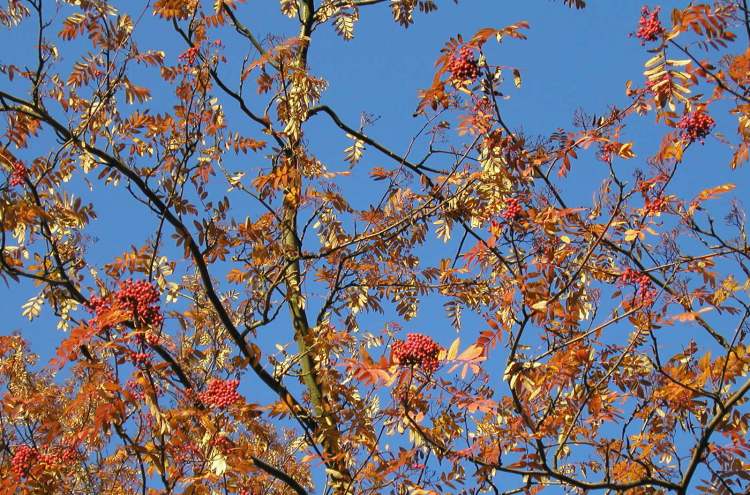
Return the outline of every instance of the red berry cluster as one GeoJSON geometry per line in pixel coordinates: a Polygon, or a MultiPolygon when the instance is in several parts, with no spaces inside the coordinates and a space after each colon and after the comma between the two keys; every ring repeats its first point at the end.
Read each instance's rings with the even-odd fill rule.
{"type": "Polygon", "coordinates": [[[41,464],[63,466],[80,459],[80,453],[75,448],[69,447],[65,447],[63,448],[59,448],[56,452],[39,455],[39,460],[41,464]]]}
{"type": "Polygon", "coordinates": [[[693,142],[699,139],[703,144],[705,137],[708,136],[715,125],[714,119],[702,110],[698,110],[684,115],[676,126],[682,130],[681,137],[689,142],[693,142]]]}
{"type": "Polygon", "coordinates": [[[663,196],[658,196],[652,199],[647,199],[644,206],[644,214],[651,216],[656,216],[665,211],[668,205],[668,199],[663,196]]]}
{"type": "Polygon", "coordinates": [[[177,59],[189,65],[194,65],[199,53],[199,47],[193,46],[184,52],[179,55],[177,59]]]}
{"type": "Polygon", "coordinates": [[[9,185],[12,187],[22,185],[24,181],[27,176],[27,170],[22,162],[18,161],[13,164],[12,169],[13,169],[9,179],[9,185]]]}
{"type": "Polygon", "coordinates": [[[657,7],[654,10],[650,11],[648,7],[644,6],[641,12],[641,16],[639,20],[639,27],[635,34],[636,37],[642,40],[642,45],[646,42],[657,40],[664,30],[658,17],[661,8],[657,7]]]}
{"type": "Polygon", "coordinates": [[[215,448],[220,452],[225,455],[228,453],[233,446],[233,442],[229,438],[225,436],[216,436],[211,440],[210,445],[215,448]]]}
{"type": "Polygon", "coordinates": [[[522,207],[520,201],[516,198],[510,198],[506,200],[505,208],[501,211],[500,216],[507,221],[512,221],[516,219],[521,215],[522,211],[522,207]]]}
{"type": "Polygon", "coordinates": [[[438,356],[440,351],[440,346],[428,336],[422,334],[412,333],[408,333],[406,341],[395,341],[392,345],[393,355],[401,365],[420,367],[424,372],[429,373],[436,371],[439,366],[438,356]]]}
{"type": "Polygon", "coordinates": [[[209,381],[207,389],[199,394],[199,399],[205,404],[219,408],[225,408],[241,400],[241,396],[236,390],[239,384],[239,380],[223,380],[213,379],[209,381]]]}
{"type": "Polygon", "coordinates": [[[39,460],[39,454],[38,450],[27,445],[20,445],[15,451],[11,463],[11,469],[16,476],[23,478],[28,476],[32,467],[39,460]]]}
{"type": "Polygon", "coordinates": [[[132,363],[137,366],[144,366],[148,364],[150,360],[151,354],[144,352],[137,352],[131,351],[129,354],[129,358],[132,363]]]}
{"type": "Polygon", "coordinates": [[[97,317],[104,312],[115,308],[129,312],[137,323],[141,323],[147,326],[158,327],[164,322],[159,305],[159,291],[154,285],[146,281],[138,281],[126,280],[120,283],[120,289],[110,297],[104,297],[93,296],[89,299],[88,307],[97,317]]]}
{"type": "Polygon", "coordinates": [[[144,347],[147,345],[154,346],[158,345],[160,342],[160,336],[156,333],[148,331],[148,332],[136,334],[134,338],[136,342],[140,345],[144,347]]]}
{"type": "Polygon", "coordinates": [[[474,56],[472,47],[467,46],[463,46],[456,55],[455,53],[448,63],[447,69],[451,74],[454,81],[464,82],[465,81],[474,81],[479,75],[478,61],[474,56]]]}
{"type": "Polygon", "coordinates": [[[618,282],[622,285],[636,285],[636,298],[638,298],[642,301],[644,305],[650,305],[654,300],[656,296],[656,291],[653,286],[651,280],[647,274],[639,272],[631,268],[627,268],[620,276],[618,282]]]}
{"type": "Polygon", "coordinates": [[[618,281],[620,285],[639,284],[642,279],[650,282],[648,276],[632,268],[626,268],[621,274],[618,281]],[[645,279],[642,278],[645,277],[645,279]]]}
{"type": "Polygon", "coordinates": [[[160,295],[158,289],[152,284],[144,280],[138,281],[126,280],[120,283],[120,289],[115,295],[115,299],[119,307],[127,310],[132,313],[134,318],[148,326],[156,327],[160,326],[163,321],[163,317],[159,306],[158,305],[160,295]]]}
{"type": "Polygon", "coordinates": [[[101,297],[95,296],[90,296],[87,306],[90,311],[96,315],[98,315],[107,310],[111,308],[111,305],[107,299],[101,297]]]}
{"type": "Polygon", "coordinates": [[[143,390],[140,385],[135,380],[131,379],[126,382],[125,386],[125,390],[132,395],[134,400],[139,401],[143,401],[145,397],[143,390]]]}

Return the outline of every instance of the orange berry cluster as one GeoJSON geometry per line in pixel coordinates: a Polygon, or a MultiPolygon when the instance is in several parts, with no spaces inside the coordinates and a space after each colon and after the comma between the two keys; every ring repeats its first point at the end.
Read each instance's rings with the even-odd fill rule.
{"type": "Polygon", "coordinates": [[[138,281],[126,280],[120,283],[120,289],[110,297],[104,297],[93,296],[89,299],[88,308],[97,316],[111,309],[121,309],[130,313],[136,322],[153,327],[159,327],[164,321],[158,304],[160,295],[158,289],[148,281],[138,281]]]}
{"type": "Polygon", "coordinates": [[[516,198],[510,198],[506,201],[506,205],[500,214],[501,217],[508,221],[511,221],[516,219],[521,215],[522,211],[522,207],[519,200],[516,198]]]}
{"type": "Polygon", "coordinates": [[[65,465],[77,460],[79,460],[80,456],[79,452],[75,449],[71,447],[59,448],[56,452],[45,454],[40,454],[39,457],[40,463],[48,465],[65,465]]]}
{"type": "Polygon", "coordinates": [[[29,476],[34,465],[48,466],[65,466],[81,458],[79,453],[74,447],[67,447],[57,448],[54,452],[46,453],[41,453],[35,448],[25,445],[20,445],[15,451],[11,461],[11,470],[18,478],[24,478],[29,476]]]}
{"type": "Polygon", "coordinates": [[[233,442],[228,437],[224,436],[216,436],[211,440],[210,445],[216,448],[220,452],[225,455],[228,453],[233,446],[233,442]]]}
{"type": "Polygon", "coordinates": [[[163,317],[159,306],[158,305],[160,295],[158,290],[154,285],[147,281],[143,280],[138,281],[126,280],[120,283],[120,289],[115,295],[115,299],[119,307],[127,310],[133,314],[134,318],[149,326],[156,327],[160,326],[163,321],[163,317]]]}
{"type": "Polygon", "coordinates": [[[698,110],[692,113],[684,115],[676,126],[682,130],[681,137],[691,142],[698,140],[702,143],[707,136],[708,136],[715,125],[715,122],[713,118],[702,110],[698,110]]]}
{"type": "Polygon", "coordinates": [[[451,73],[453,80],[458,81],[474,81],[479,75],[479,69],[477,60],[474,56],[473,49],[467,46],[463,46],[450,60],[447,66],[447,70],[451,73]]]}
{"type": "Polygon", "coordinates": [[[225,408],[239,401],[241,398],[240,394],[236,390],[239,384],[239,380],[223,380],[213,379],[209,381],[207,389],[199,394],[199,399],[205,404],[219,408],[225,408]]]}
{"type": "Polygon", "coordinates": [[[14,187],[22,184],[27,176],[27,170],[22,162],[18,161],[13,164],[12,169],[13,169],[9,179],[9,186],[14,187]]]}
{"type": "Polygon", "coordinates": [[[38,450],[27,445],[20,445],[15,451],[11,463],[11,469],[14,474],[20,478],[23,478],[28,476],[32,467],[39,459],[39,454],[38,450]]]}
{"type": "Polygon", "coordinates": [[[641,299],[644,305],[650,305],[656,297],[657,292],[653,287],[651,280],[647,274],[639,272],[631,268],[627,268],[620,276],[618,280],[619,284],[624,285],[636,285],[636,297],[641,299]]]}
{"type": "Polygon", "coordinates": [[[395,341],[392,345],[393,355],[401,365],[412,366],[417,366],[428,374],[436,371],[439,366],[438,356],[440,351],[440,346],[428,336],[416,333],[408,333],[406,341],[395,341]]]}
{"type": "Polygon", "coordinates": [[[156,333],[150,331],[142,333],[139,333],[134,336],[135,341],[139,344],[145,347],[148,343],[148,345],[155,346],[160,343],[160,336],[156,333]]]}
{"type": "Polygon", "coordinates": [[[641,16],[639,20],[639,27],[635,34],[636,37],[642,40],[641,44],[645,44],[645,42],[657,40],[664,30],[658,17],[661,8],[657,7],[654,10],[650,11],[648,7],[644,6],[641,12],[641,16]]]}
{"type": "Polygon", "coordinates": [[[145,352],[137,352],[131,351],[129,354],[129,358],[132,363],[137,366],[144,366],[149,363],[151,355],[145,352]]]}

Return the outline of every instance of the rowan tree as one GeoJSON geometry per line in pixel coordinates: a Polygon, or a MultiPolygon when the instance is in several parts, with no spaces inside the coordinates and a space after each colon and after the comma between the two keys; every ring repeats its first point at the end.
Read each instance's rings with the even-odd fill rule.
{"type": "MultiPolygon", "coordinates": [[[[321,35],[332,27],[343,43],[354,37],[359,19],[386,8],[405,29],[439,7],[434,0],[280,0],[289,33],[264,37],[254,3],[237,0],[7,0],[0,9],[0,22],[15,42],[0,49],[28,53],[26,64],[0,64],[1,275],[9,290],[32,295],[21,309],[29,325],[0,337],[0,492],[27,494],[295,494],[746,493],[750,490],[747,394],[750,390],[750,260],[744,212],[733,183],[716,183],[712,170],[732,170],[740,185],[750,147],[750,14],[746,1],[685,2],[674,11],[649,4],[632,20],[631,41],[643,51],[644,67],[632,66],[632,79],[609,91],[612,105],[594,115],[582,112],[545,137],[522,132],[525,123],[546,115],[507,115],[505,98],[523,91],[521,70],[503,63],[503,50],[535,34],[525,21],[450,35],[430,53],[414,53],[436,61],[430,84],[414,97],[415,132],[399,142],[380,142],[371,115],[350,123],[328,101],[335,92],[310,61],[321,35]],[[324,160],[314,137],[322,132],[347,140],[342,160],[324,160]],[[120,212],[116,251],[95,239],[112,212],[120,212]],[[42,339],[56,346],[54,359],[40,361],[33,345],[42,339]],[[660,139],[655,151],[637,141],[639,128],[660,139]],[[702,192],[686,196],[686,179],[702,192]]],[[[565,0],[552,6],[587,16],[584,0],[565,0]]]]}

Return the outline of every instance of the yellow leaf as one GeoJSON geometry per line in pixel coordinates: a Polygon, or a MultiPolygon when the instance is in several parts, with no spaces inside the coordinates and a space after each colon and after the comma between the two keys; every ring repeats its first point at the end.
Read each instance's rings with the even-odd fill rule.
{"type": "Polygon", "coordinates": [[[446,356],[446,360],[454,360],[457,356],[460,343],[460,338],[456,338],[451,345],[448,351],[446,356]]]}
{"type": "Polygon", "coordinates": [[[677,60],[673,59],[668,59],[666,60],[667,64],[674,66],[685,66],[690,64],[692,60],[688,59],[677,60]]]}
{"type": "Polygon", "coordinates": [[[660,51],[659,53],[647,61],[645,62],[644,66],[648,68],[653,66],[659,63],[664,61],[664,56],[663,52],[660,51]]]}
{"type": "Polygon", "coordinates": [[[548,301],[544,300],[536,303],[531,306],[532,309],[539,311],[543,311],[547,308],[548,301]]]}
{"type": "Polygon", "coordinates": [[[632,151],[633,142],[628,142],[630,143],[625,143],[621,145],[618,151],[618,156],[626,159],[633,158],[637,155],[632,151]]]}
{"type": "Polygon", "coordinates": [[[624,240],[627,241],[631,241],[637,238],[641,239],[641,240],[645,238],[645,234],[642,232],[637,230],[629,229],[625,231],[624,240]]]}
{"type": "Polygon", "coordinates": [[[226,458],[220,454],[216,454],[211,461],[210,468],[212,472],[218,476],[222,475],[226,472],[227,468],[226,458]]]}

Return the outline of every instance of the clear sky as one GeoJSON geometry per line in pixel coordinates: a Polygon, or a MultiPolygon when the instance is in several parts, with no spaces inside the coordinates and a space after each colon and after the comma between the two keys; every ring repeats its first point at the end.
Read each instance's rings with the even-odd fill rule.
{"type": "MultiPolygon", "coordinates": [[[[311,71],[329,80],[330,86],[321,99],[355,127],[363,111],[379,117],[368,133],[398,153],[402,153],[424,121],[412,116],[417,104],[417,90],[429,86],[440,49],[450,37],[460,34],[467,38],[480,28],[505,26],[525,19],[531,25],[527,41],[507,40],[501,46],[488,42],[489,63],[520,68],[523,87],[509,92],[511,99],[502,104],[508,125],[531,136],[548,135],[558,128],[570,129],[576,110],[602,115],[611,104],[626,106],[625,82],[630,79],[638,86],[643,85],[643,64],[650,56],[638,40],[629,36],[636,28],[642,3],[628,0],[591,0],[585,10],[572,10],[556,0],[463,0],[457,3],[441,0],[438,11],[429,15],[416,14],[415,24],[406,29],[393,22],[387,3],[363,9],[352,41],[344,42],[327,26],[315,37],[310,53],[311,71]]],[[[90,249],[94,263],[103,263],[122,253],[132,244],[140,246],[153,231],[154,225],[123,191],[97,191],[94,196],[107,201],[96,204],[99,217],[89,232],[95,240],[90,249]]],[[[710,137],[705,146],[692,146],[683,165],[685,170],[676,181],[676,192],[688,197],[707,187],[735,181],[740,192],[749,184],[745,170],[733,173],[727,168],[727,150],[710,137]]],[[[45,362],[52,354],[61,337],[46,307],[40,319],[30,324],[20,315],[22,303],[39,292],[30,282],[0,288],[0,307],[3,316],[0,334],[21,330],[45,362]]],[[[288,36],[296,31],[296,23],[282,16],[275,0],[250,0],[240,10],[240,18],[261,38],[270,34],[288,36]]],[[[306,136],[312,149],[334,169],[344,169],[343,149],[351,143],[323,117],[316,117],[306,136]]],[[[145,17],[135,32],[141,48],[163,49],[171,64],[185,48],[165,22],[145,17]]],[[[591,152],[573,164],[571,178],[564,184],[567,196],[588,205],[603,170],[591,152]]],[[[666,130],[652,125],[653,117],[639,120],[624,131],[623,141],[635,141],[636,159],[618,165],[632,169],[642,167],[666,130]]],[[[455,336],[446,318],[435,318],[441,307],[428,304],[418,318],[406,326],[427,329],[443,345],[449,345],[455,336]]],[[[4,63],[22,64],[30,53],[15,46],[33,47],[33,39],[0,30],[0,57],[4,63]]],[[[240,37],[229,34],[224,42],[230,62],[239,60],[250,50],[240,37]]],[[[731,135],[736,124],[732,116],[718,114],[718,130],[731,135]]],[[[363,175],[382,158],[370,149],[364,157],[363,175]]],[[[354,182],[348,192],[361,195],[363,204],[373,197],[354,182]]],[[[133,8],[132,0],[112,1],[114,5],[125,10],[133,8]]],[[[688,2],[660,2],[664,12],[688,2]]],[[[172,104],[157,94],[149,107],[172,104]]],[[[443,256],[441,245],[432,242],[430,256],[443,256]]],[[[373,326],[396,317],[394,313],[373,319],[373,326]]],[[[261,138],[255,126],[247,125],[245,135],[261,138]]],[[[480,328],[468,328],[463,338],[468,343],[480,328]]],[[[263,166],[261,153],[247,160],[263,166]]],[[[244,165],[238,161],[232,168],[239,171],[244,165]]],[[[85,195],[84,183],[74,184],[85,195]]],[[[237,119],[228,107],[230,118],[237,119]]]]}

